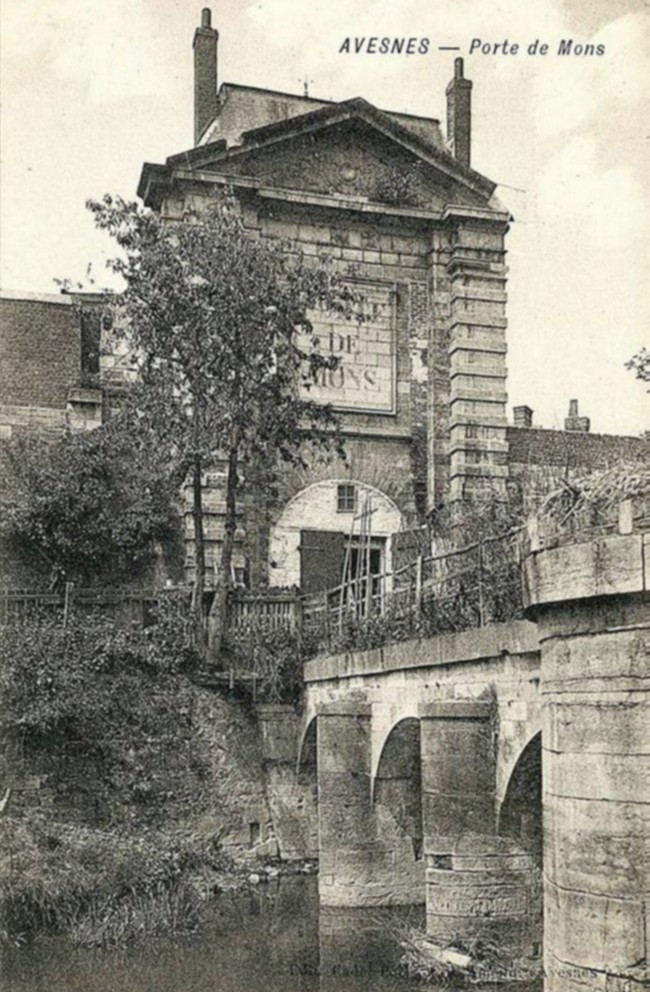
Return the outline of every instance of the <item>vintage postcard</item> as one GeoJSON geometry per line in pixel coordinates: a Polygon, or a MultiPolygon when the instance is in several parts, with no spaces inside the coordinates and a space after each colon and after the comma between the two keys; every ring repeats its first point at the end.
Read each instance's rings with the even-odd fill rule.
{"type": "Polygon", "coordinates": [[[0,315],[0,625],[1,654],[0,877],[4,989],[68,992],[409,992],[423,987],[634,992],[647,982],[645,741],[650,613],[650,379],[648,262],[648,11],[635,0],[403,1],[216,0],[204,8],[188,0],[6,0],[2,16],[2,235],[0,315]]]}

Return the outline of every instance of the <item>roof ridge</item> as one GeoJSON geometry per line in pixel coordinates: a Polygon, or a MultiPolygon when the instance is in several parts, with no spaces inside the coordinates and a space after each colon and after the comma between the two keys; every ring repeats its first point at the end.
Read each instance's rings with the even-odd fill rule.
{"type": "MultiPolygon", "coordinates": [[[[335,100],[327,98],[290,92],[291,91],[268,89],[263,87],[227,81],[223,81],[219,87],[219,94],[223,88],[228,87],[241,90],[249,90],[275,96],[282,96],[304,101],[332,105],[340,105],[354,99],[362,99],[371,106],[389,115],[394,115],[420,121],[424,121],[439,125],[442,120],[438,117],[433,117],[421,114],[414,114],[407,111],[395,110],[377,106],[364,98],[347,98],[343,100],[335,100]]],[[[217,118],[215,117],[208,127],[212,125],[217,118]]]]}

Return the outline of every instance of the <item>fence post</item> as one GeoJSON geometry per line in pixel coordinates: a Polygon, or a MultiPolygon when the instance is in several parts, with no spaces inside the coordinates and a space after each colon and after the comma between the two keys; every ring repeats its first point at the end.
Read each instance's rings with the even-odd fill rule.
{"type": "Polygon", "coordinates": [[[421,611],[422,599],[422,587],[423,565],[423,555],[420,554],[416,561],[415,601],[415,603],[418,613],[421,611]]]}
{"type": "Polygon", "coordinates": [[[63,628],[65,633],[67,630],[72,594],[74,587],[74,583],[70,582],[66,582],[65,586],[64,601],[64,605],[63,628]]]}
{"type": "Polygon", "coordinates": [[[479,626],[481,627],[485,626],[484,592],[483,577],[483,543],[482,538],[479,538],[478,543],[478,568],[477,572],[478,586],[478,598],[479,620],[479,626]]]}
{"type": "Polygon", "coordinates": [[[325,619],[325,630],[326,642],[328,649],[331,647],[330,616],[329,597],[326,589],[323,595],[325,619]]]}

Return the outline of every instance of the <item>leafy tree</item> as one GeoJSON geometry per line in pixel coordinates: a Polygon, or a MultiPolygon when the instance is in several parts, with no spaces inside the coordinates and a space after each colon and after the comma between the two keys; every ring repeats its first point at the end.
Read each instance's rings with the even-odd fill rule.
{"type": "Polygon", "coordinates": [[[323,258],[310,265],[294,247],[254,237],[245,229],[237,201],[228,193],[211,198],[200,213],[188,208],[180,219],[171,222],[132,203],[106,196],[101,201],[88,203],[98,226],[114,237],[122,252],[110,265],[124,280],[125,290],[112,301],[121,312],[114,325],[124,328],[139,372],[130,397],[137,412],[140,432],[191,479],[196,574],[192,600],[200,628],[204,621],[205,544],[202,475],[217,459],[225,463],[225,517],[220,574],[214,608],[218,630],[222,631],[235,540],[237,500],[252,472],[271,471],[277,462],[304,463],[307,443],[323,450],[340,443],[332,409],[310,400],[308,390],[319,368],[335,368],[337,360],[318,349],[311,316],[318,310],[336,311],[351,318],[354,301],[323,258]]]}
{"type": "Polygon", "coordinates": [[[174,506],[175,492],[167,474],[167,468],[153,452],[144,451],[123,417],[118,416],[102,428],[83,433],[68,433],[54,443],[36,435],[22,435],[3,449],[5,474],[0,502],[0,533],[22,557],[36,555],[50,567],[52,587],[64,580],[91,581],[101,577],[119,581],[136,573],[151,560],[154,540],[170,539],[178,525],[174,506]]]}
{"type": "Polygon", "coordinates": [[[650,351],[643,347],[639,352],[630,359],[626,364],[626,368],[634,371],[637,378],[645,382],[650,382],[650,351]]]}

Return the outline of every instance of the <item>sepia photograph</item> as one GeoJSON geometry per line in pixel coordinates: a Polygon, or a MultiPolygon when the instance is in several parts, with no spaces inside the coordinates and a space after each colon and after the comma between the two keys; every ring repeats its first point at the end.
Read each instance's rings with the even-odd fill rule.
{"type": "Polygon", "coordinates": [[[634,992],[648,986],[648,752],[650,647],[650,282],[648,278],[650,17],[646,0],[428,0],[209,0],[110,0],[5,0],[1,16],[0,495],[0,986],[8,992],[415,992],[420,989],[522,992],[634,992]]]}

